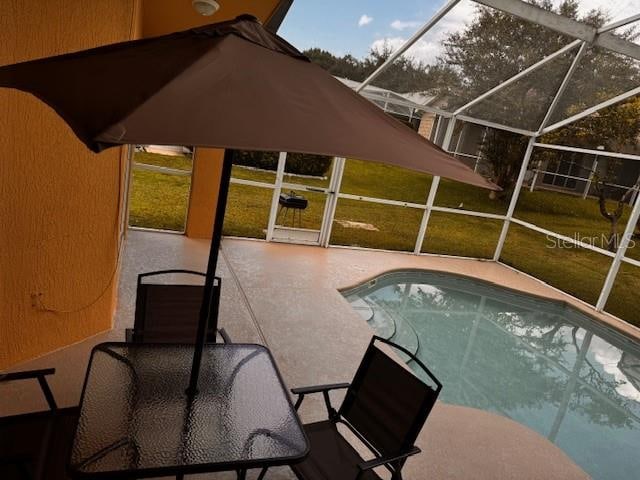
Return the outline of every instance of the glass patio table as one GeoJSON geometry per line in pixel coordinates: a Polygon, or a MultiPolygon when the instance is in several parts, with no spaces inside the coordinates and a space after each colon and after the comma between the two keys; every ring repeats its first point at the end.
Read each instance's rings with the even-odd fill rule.
{"type": "Polygon", "coordinates": [[[275,363],[268,349],[260,345],[246,344],[206,344],[204,350],[197,394],[190,399],[185,392],[188,384],[194,345],[164,344],[103,343],[93,348],[82,392],[80,417],[72,448],[69,471],[73,478],[138,478],[181,475],[192,473],[237,470],[242,479],[247,469],[289,464],[304,460],[309,448],[307,439],[275,363]]]}

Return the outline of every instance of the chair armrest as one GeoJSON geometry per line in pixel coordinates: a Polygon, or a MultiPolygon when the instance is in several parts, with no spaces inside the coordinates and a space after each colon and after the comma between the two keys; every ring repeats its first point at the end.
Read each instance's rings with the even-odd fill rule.
{"type": "Polygon", "coordinates": [[[347,388],[351,385],[348,383],[337,383],[335,384],[331,384],[312,386],[303,387],[295,388],[291,389],[291,393],[299,395],[303,395],[328,391],[338,389],[342,389],[347,388]]]}
{"type": "Polygon", "coordinates": [[[381,466],[401,460],[413,455],[420,453],[421,451],[419,448],[414,446],[411,450],[399,455],[376,458],[371,460],[362,462],[358,464],[358,468],[362,471],[370,470],[381,466]]]}
{"type": "Polygon", "coordinates": [[[223,341],[223,343],[228,344],[233,343],[230,337],[224,328],[219,328],[217,332],[219,334],[223,341]]]}
{"type": "Polygon", "coordinates": [[[47,368],[49,369],[44,369],[24,371],[14,372],[4,374],[0,374],[0,382],[5,382],[17,380],[28,379],[32,379],[46,376],[47,375],[51,375],[55,373],[55,368],[47,368]]]}
{"type": "Polygon", "coordinates": [[[318,393],[322,392],[328,414],[330,419],[336,418],[338,414],[331,404],[329,393],[332,390],[349,388],[350,384],[348,383],[339,383],[335,384],[331,384],[295,388],[291,389],[291,393],[299,395],[295,405],[295,410],[298,410],[302,403],[306,394],[318,393]]]}
{"type": "Polygon", "coordinates": [[[37,379],[48,405],[51,410],[56,410],[57,406],[55,399],[46,379],[46,375],[51,375],[55,373],[55,368],[49,368],[47,369],[32,370],[28,371],[14,372],[0,375],[0,383],[17,380],[30,379],[37,379]]]}

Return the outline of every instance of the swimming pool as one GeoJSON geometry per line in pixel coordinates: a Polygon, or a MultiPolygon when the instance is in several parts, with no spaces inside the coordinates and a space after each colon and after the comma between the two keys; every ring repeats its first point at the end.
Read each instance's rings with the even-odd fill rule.
{"type": "Polygon", "coordinates": [[[595,479],[640,479],[640,346],[634,341],[592,319],[571,307],[519,293],[487,283],[453,275],[421,271],[391,272],[358,287],[342,292],[344,296],[379,335],[388,338],[416,353],[445,385],[439,399],[444,402],[482,409],[508,417],[546,436],[595,479]]]}

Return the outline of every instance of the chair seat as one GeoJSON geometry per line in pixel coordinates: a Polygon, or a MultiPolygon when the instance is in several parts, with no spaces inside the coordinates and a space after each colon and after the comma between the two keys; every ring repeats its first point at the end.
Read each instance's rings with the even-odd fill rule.
{"type": "Polygon", "coordinates": [[[66,472],[66,464],[70,454],[70,450],[79,415],[79,407],[58,409],[54,412],[48,411],[0,418],[0,479],[5,480],[41,479],[52,480],[66,480],[70,478],[66,472]]]}
{"type": "MultiPolygon", "coordinates": [[[[303,462],[290,466],[298,478],[305,480],[355,480],[360,471],[357,465],[364,460],[340,433],[332,421],[322,421],[305,425],[304,427],[310,443],[310,454],[303,462]]],[[[380,480],[380,478],[374,471],[370,470],[362,475],[359,480],[380,480]]]]}

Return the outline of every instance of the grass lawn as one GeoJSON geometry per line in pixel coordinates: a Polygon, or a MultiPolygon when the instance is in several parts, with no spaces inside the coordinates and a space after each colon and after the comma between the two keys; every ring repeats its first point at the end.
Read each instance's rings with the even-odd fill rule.
{"type": "Polygon", "coordinates": [[[132,173],[129,204],[129,224],[133,226],[177,231],[181,232],[185,230],[187,208],[189,199],[190,177],[173,175],[142,170],[133,168],[132,173]]]}
{"type": "MultiPolygon", "coordinates": [[[[592,304],[596,301],[610,264],[609,258],[581,248],[551,248],[551,241],[543,235],[512,224],[501,260],[513,266],[592,304]]],[[[338,201],[331,239],[331,244],[348,245],[395,250],[413,250],[422,216],[422,210],[344,199],[338,201]],[[374,230],[346,227],[344,221],[359,222],[373,226],[374,230]]],[[[586,239],[608,233],[609,226],[599,213],[597,201],[549,191],[522,191],[516,211],[516,217],[564,235],[586,239]]],[[[131,224],[157,228],[182,229],[188,200],[189,178],[137,170],[134,174],[131,196],[131,224]]],[[[422,252],[488,258],[492,258],[502,225],[501,221],[436,212],[432,212],[422,252]]],[[[424,204],[432,177],[389,166],[348,159],[340,192],[365,196],[424,204]]],[[[265,238],[272,193],[270,189],[232,184],[224,228],[225,235],[265,238]]],[[[434,203],[439,206],[502,214],[507,210],[507,202],[489,199],[487,191],[443,179],[434,203]]],[[[607,310],[639,326],[640,315],[634,307],[635,292],[640,291],[640,273],[636,267],[623,265],[607,305],[607,310]]],[[[302,228],[318,228],[324,207],[324,195],[304,191],[310,205],[302,215],[302,228]]],[[[190,161],[175,161],[152,154],[137,154],[136,161],[175,168],[191,169],[190,161]]],[[[275,173],[256,171],[234,167],[233,177],[275,183],[275,173]]],[[[286,175],[285,182],[321,186],[328,186],[328,179],[303,179],[286,175]]],[[[626,251],[629,257],[640,259],[640,245],[626,251]]],[[[630,212],[627,208],[619,228],[621,233],[630,212]]]]}

